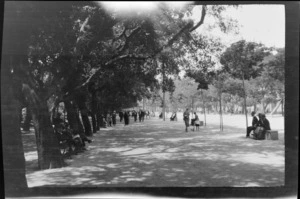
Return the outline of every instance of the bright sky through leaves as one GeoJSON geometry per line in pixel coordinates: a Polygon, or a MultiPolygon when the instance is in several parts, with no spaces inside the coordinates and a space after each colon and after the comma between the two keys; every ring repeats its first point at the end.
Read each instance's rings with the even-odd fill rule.
{"type": "MultiPolygon", "coordinates": [[[[225,34],[220,31],[216,30],[207,32],[207,34],[213,35],[221,38],[228,46],[232,43],[236,42],[244,38],[247,41],[253,41],[258,43],[260,42],[269,47],[279,47],[281,48],[285,46],[285,11],[283,5],[241,5],[237,8],[233,8],[231,7],[226,10],[226,14],[227,16],[237,20],[239,25],[239,34],[225,34]]],[[[193,19],[196,20],[201,16],[201,6],[197,6],[194,10],[193,19]]],[[[210,18],[205,18],[204,26],[199,28],[198,31],[202,33],[205,28],[209,24],[210,18]]]]}
{"type": "MultiPolygon", "coordinates": [[[[241,5],[237,8],[233,8],[231,7],[226,10],[226,14],[227,16],[237,20],[239,25],[239,34],[225,34],[220,31],[216,30],[207,32],[212,35],[219,37],[229,46],[230,44],[242,39],[249,41],[260,42],[264,44],[269,47],[285,47],[285,16],[284,5],[258,5],[253,4],[251,5],[241,5]]],[[[184,6],[191,3],[191,1],[166,2],[146,1],[106,1],[102,2],[98,2],[109,10],[114,10],[120,12],[125,12],[127,13],[136,10],[144,12],[148,11],[152,11],[157,9],[158,3],[165,3],[169,6],[177,8],[184,6]]],[[[201,6],[195,6],[192,18],[196,21],[195,22],[199,20],[201,15],[201,6]]],[[[206,17],[204,25],[197,30],[202,33],[206,26],[208,26],[211,21],[208,17],[206,17]]]]}
{"type": "Polygon", "coordinates": [[[183,7],[185,5],[192,3],[191,1],[174,1],[176,2],[169,1],[163,2],[165,1],[160,2],[154,1],[98,1],[98,3],[103,5],[106,9],[111,10],[113,10],[121,12],[142,11],[152,11],[156,10],[158,5],[162,3],[166,4],[170,7],[177,8],[183,7]]]}

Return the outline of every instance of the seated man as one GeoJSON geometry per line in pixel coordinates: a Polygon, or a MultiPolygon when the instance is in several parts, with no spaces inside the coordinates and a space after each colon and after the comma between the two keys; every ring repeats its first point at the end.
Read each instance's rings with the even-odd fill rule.
{"type": "Polygon", "coordinates": [[[176,112],[174,112],[170,118],[170,121],[174,121],[177,117],[176,116],[176,112]]]}
{"type": "Polygon", "coordinates": [[[251,137],[249,136],[252,130],[254,131],[258,125],[258,120],[256,116],[255,117],[255,112],[253,112],[255,111],[251,112],[251,116],[253,117],[252,122],[252,126],[247,127],[246,139],[247,138],[251,137]]]}
{"type": "Polygon", "coordinates": [[[270,125],[270,123],[266,117],[265,113],[264,115],[263,113],[261,116],[261,121],[259,121],[259,126],[263,127],[264,129],[264,135],[265,135],[267,130],[271,130],[270,125]]]}
{"type": "Polygon", "coordinates": [[[159,118],[163,118],[163,114],[161,113],[160,112],[159,118]]]}
{"type": "Polygon", "coordinates": [[[257,131],[255,138],[259,140],[261,140],[265,139],[265,135],[267,130],[271,130],[269,121],[266,118],[265,114],[259,114],[258,128],[261,130],[257,131]]]}

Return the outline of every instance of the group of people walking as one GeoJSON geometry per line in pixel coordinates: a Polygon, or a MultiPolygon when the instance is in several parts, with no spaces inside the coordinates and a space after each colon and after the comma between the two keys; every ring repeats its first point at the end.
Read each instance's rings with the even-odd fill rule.
{"type": "MultiPolygon", "coordinates": [[[[134,110],[128,111],[119,111],[118,115],[119,117],[120,122],[124,122],[125,125],[129,125],[130,121],[130,117],[133,117],[135,123],[138,119],[140,121],[138,122],[143,122],[146,117],[150,118],[150,112],[145,110],[140,109],[139,111],[134,110]]],[[[103,126],[104,128],[108,126],[115,126],[116,124],[117,118],[117,112],[115,111],[114,110],[112,114],[108,113],[106,117],[103,117],[103,126]]]]}
{"type": "Polygon", "coordinates": [[[252,126],[247,127],[246,138],[250,138],[250,134],[252,130],[253,131],[253,135],[252,133],[254,139],[261,140],[265,139],[266,132],[267,130],[271,130],[269,121],[268,120],[265,115],[266,114],[260,113],[258,115],[258,119],[256,116],[256,112],[252,111],[254,112],[251,112],[252,120],[252,126]]]}
{"type": "Polygon", "coordinates": [[[113,113],[108,113],[106,117],[102,117],[103,119],[103,125],[104,127],[111,126],[109,127],[114,126],[116,125],[116,119],[117,115],[116,111],[111,112],[113,113]]]}

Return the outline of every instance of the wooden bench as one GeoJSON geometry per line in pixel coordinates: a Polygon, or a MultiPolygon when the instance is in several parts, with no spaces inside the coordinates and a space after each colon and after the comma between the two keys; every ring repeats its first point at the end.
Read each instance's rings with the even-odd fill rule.
{"type": "Polygon", "coordinates": [[[268,140],[278,140],[279,139],[278,136],[278,131],[271,130],[267,130],[266,132],[265,139],[268,140]]]}

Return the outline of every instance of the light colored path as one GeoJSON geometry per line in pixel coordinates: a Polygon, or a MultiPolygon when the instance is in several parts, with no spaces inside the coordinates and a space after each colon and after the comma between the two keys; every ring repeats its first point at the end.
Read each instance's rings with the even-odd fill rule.
{"type": "Polygon", "coordinates": [[[96,133],[91,144],[88,144],[88,151],[75,156],[71,160],[67,160],[69,166],[63,168],[40,171],[34,171],[33,166],[36,162],[36,152],[27,152],[26,157],[28,170],[27,177],[29,187],[46,185],[53,186],[109,186],[118,187],[123,186],[127,187],[166,186],[202,186],[207,187],[242,186],[279,186],[284,185],[284,137],[283,126],[279,124],[284,121],[282,117],[269,118],[270,122],[279,128],[279,141],[270,140],[258,141],[245,138],[245,130],[237,125],[245,126],[245,119],[241,116],[224,116],[224,120],[232,126],[225,126],[223,133],[219,129],[219,115],[208,115],[207,127],[200,127],[200,132],[184,132],[184,124],[180,118],[177,122],[163,121],[157,118],[148,119],[141,123],[131,123],[128,127],[122,124],[104,129],[96,133]]]}

